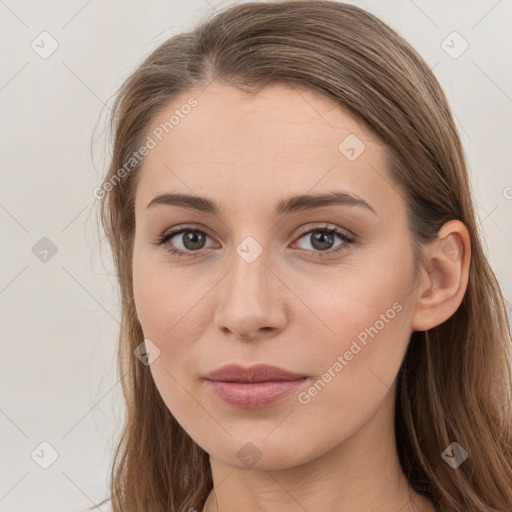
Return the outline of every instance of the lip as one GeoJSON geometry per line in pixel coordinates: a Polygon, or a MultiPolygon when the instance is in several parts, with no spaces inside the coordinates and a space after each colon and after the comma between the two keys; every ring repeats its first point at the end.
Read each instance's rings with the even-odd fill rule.
{"type": "Polygon", "coordinates": [[[291,394],[304,384],[308,377],[304,375],[290,372],[279,367],[263,364],[246,367],[236,364],[231,364],[222,367],[208,374],[204,378],[209,388],[220,398],[225,402],[234,406],[251,409],[264,407],[274,403],[291,394]]]}
{"type": "Polygon", "coordinates": [[[264,364],[258,364],[248,367],[237,364],[228,364],[206,375],[206,379],[212,381],[251,383],[274,381],[290,381],[300,379],[304,379],[305,375],[290,372],[281,368],[275,366],[264,364]]]}

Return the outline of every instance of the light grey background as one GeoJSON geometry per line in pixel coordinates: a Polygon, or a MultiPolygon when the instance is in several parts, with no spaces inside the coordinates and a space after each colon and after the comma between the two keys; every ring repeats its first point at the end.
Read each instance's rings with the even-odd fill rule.
{"type": "MultiPolygon", "coordinates": [[[[79,512],[105,497],[113,442],[122,414],[122,396],[114,365],[119,311],[109,252],[100,257],[92,191],[99,185],[106,165],[105,121],[114,91],[143,58],[167,38],[198,23],[217,8],[229,3],[210,0],[164,1],[75,0],[71,1],[0,0],[0,34],[2,61],[0,68],[0,234],[2,241],[0,273],[0,315],[2,354],[0,361],[0,512],[79,512]],[[44,263],[35,255],[44,236],[56,246],[57,252],[44,263]],[[40,53],[51,49],[51,38],[39,35],[46,30],[59,46],[49,58],[43,58],[31,47],[32,41],[40,53]],[[48,442],[59,456],[47,470],[38,465],[51,462],[52,449],[41,442],[48,442]]],[[[351,1],[376,14],[411,42],[434,70],[450,100],[468,156],[473,187],[489,257],[509,302],[512,296],[511,233],[512,203],[511,147],[512,137],[511,1],[423,0],[351,1]],[[469,46],[458,58],[453,58],[465,47],[464,39],[469,46]]]]}

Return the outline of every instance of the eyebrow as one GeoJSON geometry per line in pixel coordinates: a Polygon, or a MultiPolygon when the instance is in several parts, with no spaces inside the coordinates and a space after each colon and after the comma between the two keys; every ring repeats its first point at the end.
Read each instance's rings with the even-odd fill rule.
{"type": "MultiPolygon", "coordinates": [[[[361,207],[377,215],[376,211],[363,199],[356,195],[347,192],[339,191],[331,191],[323,193],[295,195],[280,201],[274,206],[274,215],[284,215],[300,211],[305,211],[332,205],[355,206],[361,207]]],[[[176,206],[199,211],[221,217],[224,211],[219,204],[212,200],[207,198],[183,193],[164,193],[156,196],[151,200],[146,209],[158,205],[176,206]]]]}

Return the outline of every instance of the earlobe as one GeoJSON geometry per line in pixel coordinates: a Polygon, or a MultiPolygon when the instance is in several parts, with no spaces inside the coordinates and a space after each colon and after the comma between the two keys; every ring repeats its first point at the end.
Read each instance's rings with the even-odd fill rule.
{"type": "Polygon", "coordinates": [[[470,255],[470,238],[466,227],[461,221],[453,220],[443,225],[434,241],[424,247],[425,263],[421,280],[417,287],[415,307],[411,327],[413,331],[424,331],[432,328],[442,323],[453,315],[460,305],[467,287],[469,273],[470,255]]]}

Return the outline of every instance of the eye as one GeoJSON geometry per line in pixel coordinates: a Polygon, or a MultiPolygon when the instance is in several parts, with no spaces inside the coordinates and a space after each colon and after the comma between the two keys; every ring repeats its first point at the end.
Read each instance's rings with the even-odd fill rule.
{"type": "Polygon", "coordinates": [[[337,254],[342,251],[347,250],[354,241],[354,238],[338,228],[325,225],[325,226],[314,228],[302,233],[299,239],[307,239],[314,250],[306,249],[305,250],[308,254],[317,257],[324,257],[324,254],[329,255],[337,254]],[[336,238],[342,241],[332,250],[332,244],[335,243],[336,238]]]}
{"type": "Polygon", "coordinates": [[[194,257],[199,254],[192,254],[202,250],[205,246],[206,239],[208,235],[205,231],[197,228],[189,227],[182,227],[158,237],[156,244],[164,246],[167,251],[178,256],[190,256],[194,257]],[[178,248],[175,247],[176,242],[170,243],[174,237],[177,241],[181,243],[182,248],[180,248],[178,242],[178,248]]]}

